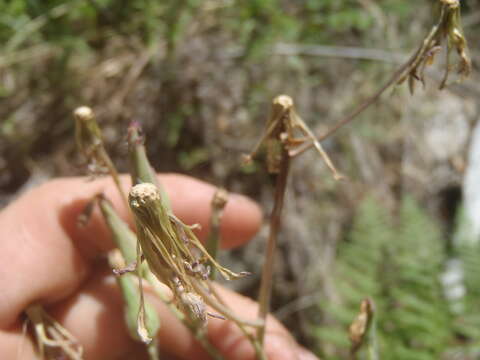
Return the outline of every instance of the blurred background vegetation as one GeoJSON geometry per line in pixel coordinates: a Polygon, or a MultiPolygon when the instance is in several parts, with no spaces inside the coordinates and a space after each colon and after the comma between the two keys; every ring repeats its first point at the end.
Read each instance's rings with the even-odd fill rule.
{"type": "MultiPolygon", "coordinates": [[[[414,50],[433,23],[432,1],[373,0],[164,0],[113,0],[67,1],[3,0],[0,4],[0,201],[2,207],[22,191],[52,177],[84,174],[84,170],[74,148],[72,111],[77,105],[89,105],[96,111],[110,150],[120,170],[126,171],[125,129],[133,119],[143,125],[152,162],[158,171],[184,172],[257,199],[268,213],[272,205],[272,180],[260,162],[246,168],[240,165],[240,155],[249,151],[261,134],[273,96],[284,93],[294,97],[299,115],[320,135],[382,84],[406,56],[414,50]]],[[[290,180],[274,288],[273,310],[301,342],[327,360],[348,357],[348,327],[364,298],[370,297],[376,305],[376,331],[381,359],[477,359],[480,355],[480,261],[477,237],[458,236],[464,199],[464,176],[471,164],[468,153],[478,115],[479,82],[476,73],[463,84],[454,84],[441,94],[436,90],[441,75],[438,65],[430,70],[428,86],[411,97],[402,86],[384,95],[383,102],[370,108],[358,119],[323,143],[348,181],[335,183],[316,153],[306,154],[295,160],[290,180]]],[[[261,250],[268,230],[264,228],[251,246],[222,255],[224,260],[259,275],[262,262],[261,250]]],[[[471,46],[475,69],[480,23],[480,1],[462,0],[465,32],[471,46]]],[[[256,297],[258,275],[236,284],[239,291],[256,297]]]]}

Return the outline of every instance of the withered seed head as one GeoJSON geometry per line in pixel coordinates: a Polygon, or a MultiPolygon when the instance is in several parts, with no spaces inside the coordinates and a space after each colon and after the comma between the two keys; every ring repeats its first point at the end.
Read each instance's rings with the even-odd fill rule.
{"type": "Polygon", "coordinates": [[[460,4],[459,0],[441,0],[442,3],[450,7],[451,8],[458,8],[460,4]]]}
{"type": "Polygon", "coordinates": [[[275,97],[273,101],[273,105],[276,106],[280,106],[284,108],[284,109],[288,109],[293,107],[293,101],[291,97],[287,95],[280,95],[276,97],[275,97]]]}
{"type": "Polygon", "coordinates": [[[75,118],[82,121],[86,121],[91,120],[94,116],[94,114],[91,108],[86,106],[83,106],[79,107],[74,110],[74,114],[75,118]]]}
{"type": "Polygon", "coordinates": [[[360,312],[352,323],[349,328],[349,335],[351,342],[351,349],[352,353],[357,352],[359,348],[363,345],[367,333],[370,327],[374,314],[374,305],[371,299],[367,298],[362,301],[360,307],[360,312]]]}
{"type": "Polygon", "coordinates": [[[128,198],[128,202],[131,209],[135,216],[136,220],[143,228],[147,229],[151,232],[157,234],[169,231],[169,223],[168,216],[165,209],[163,208],[161,198],[161,191],[157,186],[151,183],[139,183],[131,188],[128,198]]]}
{"type": "Polygon", "coordinates": [[[213,198],[212,201],[212,207],[219,209],[223,209],[228,201],[228,193],[225,189],[221,188],[219,188],[215,193],[213,198]]]}
{"type": "Polygon", "coordinates": [[[155,202],[160,200],[161,198],[159,189],[152,183],[141,183],[133,186],[129,194],[129,203],[132,208],[139,208],[145,206],[153,205],[155,202]]]}

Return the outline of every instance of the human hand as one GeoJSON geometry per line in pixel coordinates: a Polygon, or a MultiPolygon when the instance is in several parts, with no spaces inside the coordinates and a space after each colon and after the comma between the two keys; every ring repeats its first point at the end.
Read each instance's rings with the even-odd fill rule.
{"type": "MultiPolygon", "coordinates": [[[[2,359],[25,360],[36,359],[33,342],[25,338],[21,315],[27,306],[36,303],[46,306],[48,312],[68,329],[83,346],[86,360],[131,359],[146,359],[143,347],[129,337],[124,322],[122,298],[111,271],[101,256],[113,247],[109,232],[99,212],[95,210],[87,226],[83,228],[77,227],[77,218],[93,195],[102,192],[110,199],[123,218],[131,223],[127,216],[128,212],[118,195],[110,179],[103,179],[87,183],[83,178],[56,179],[25,194],[0,213],[0,352],[2,359]]],[[[211,199],[215,188],[205,183],[182,175],[161,175],[161,180],[170,196],[175,214],[187,224],[199,223],[202,227],[198,235],[203,240],[208,232],[211,199]]],[[[253,202],[242,196],[232,194],[226,206],[221,226],[222,246],[228,248],[238,246],[248,241],[260,227],[261,212],[253,202]]],[[[167,307],[151,294],[146,294],[149,301],[155,304],[161,318],[160,345],[163,351],[179,359],[205,360],[210,358],[189,332],[170,312],[167,307]]],[[[254,350],[235,325],[228,321],[211,318],[208,323],[208,336],[213,345],[229,360],[255,360],[254,350]]],[[[299,346],[288,332],[278,321],[271,317],[268,321],[265,344],[269,360],[314,360],[317,358],[299,346]]],[[[226,289],[218,288],[227,303],[243,318],[254,319],[257,314],[257,304],[251,300],[226,289]]],[[[129,180],[123,178],[126,187],[129,180]]]]}

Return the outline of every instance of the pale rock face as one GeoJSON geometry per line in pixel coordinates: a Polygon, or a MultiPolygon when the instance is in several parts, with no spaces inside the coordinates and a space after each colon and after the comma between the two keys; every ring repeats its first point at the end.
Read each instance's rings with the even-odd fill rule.
{"type": "Polygon", "coordinates": [[[448,92],[439,92],[435,89],[428,89],[424,92],[419,91],[407,106],[401,126],[397,129],[402,139],[402,171],[404,179],[410,190],[419,192],[419,196],[423,196],[427,193],[433,195],[448,187],[461,185],[465,167],[468,166],[465,154],[471,135],[470,124],[472,118],[475,114],[475,103],[470,99],[460,97],[448,92]]]}
{"type": "Polygon", "coordinates": [[[465,213],[466,229],[462,229],[468,233],[464,235],[464,239],[468,239],[469,241],[478,242],[480,238],[480,122],[477,122],[473,132],[468,157],[468,164],[465,175],[463,184],[464,200],[464,209],[465,213]]]}
{"type": "Polygon", "coordinates": [[[446,96],[440,101],[436,102],[437,110],[436,114],[426,120],[425,125],[423,130],[424,134],[425,145],[427,146],[428,150],[436,161],[447,161],[462,151],[468,141],[469,125],[463,102],[456,97],[446,96]]]}

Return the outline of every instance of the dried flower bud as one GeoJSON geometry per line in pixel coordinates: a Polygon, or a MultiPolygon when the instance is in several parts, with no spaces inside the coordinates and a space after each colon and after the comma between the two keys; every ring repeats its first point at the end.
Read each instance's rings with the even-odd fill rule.
{"type": "Polygon", "coordinates": [[[127,141],[129,145],[130,146],[139,145],[143,145],[145,142],[145,137],[140,124],[138,121],[132,121],[129,125],[127,132],[127,141]]]}
{"type": "Polygon", "coordinates": [[[351,347],[351,352],[354,353],[358,351],[363,344],[367,333],[369,329],[371,322],[373,318],[374,311],[373,304],[372,300],[367,298],[362,301],[360,307],[360,312],[357,317],[352,323],[349,328],[349,336],[352,344],[351,347]]]}
{"type": "Polygon", "coordinates": [[[450,7],[451,8],[455,8],[459,7],[459,0],[440,0],[441,2],[442,3],[450,7]]]}
{"type": "Polygon", "coordinates": [[[278,106],[282,109],[285,110],[289,109],[293,107],[293,100],[290,96],[282,94],[283,95],[279,95],[273,99],[273,106],[278,106]]]}
{"type": "Polygon", "coordinates": [[[466,39],[464,36],[461,24],[461,19],[459,1],[457,0],[443,0],[449,7],[445,29],[448,39],[448,48],[454,47],[460,58],[457,71],[461,76],[468,76],[471,70],[471,60],[468,54],[468,47],[466,39]]]}
{"type": "Polygon", "coordinates": [[[94,118],[94,114],[91,108],[86,106],[82,106],[77,108],[74,111],[74,117],[79,120],[82,121],[88,121],[94,118]]]}
{"type": "Polygon", "coordinates": [[[95,119],[92,109],[86,106],[82,106],[75,109],[73,113],[75,120],[75,134],[77,146],[78,148],[89,161],[96,161],[101,164],[105,161],[98,156],[98,151],[103,143],[100,129],[95,119]]]}
{"type": "Polygon", "coordinates": [[[151,183],[141,183],[132,187],[131,191],[130,191],[128,200],[131,209],[136,216],[138,222],[155,233],[164,231],[166,223],[168,220],[168,216],[161,202],[161,193],[158,187],[151,183]],[[160,223],[161,221],[165,222],[161,227],[160,223]]]}
{"type": "Polygon", "coordinates": [[[228,200],[228,193],[225,189],[221,188],[219,188],[215,193],[211,204],[213,208],[219,209],[223,209],[225,206],[228,200]]]}

